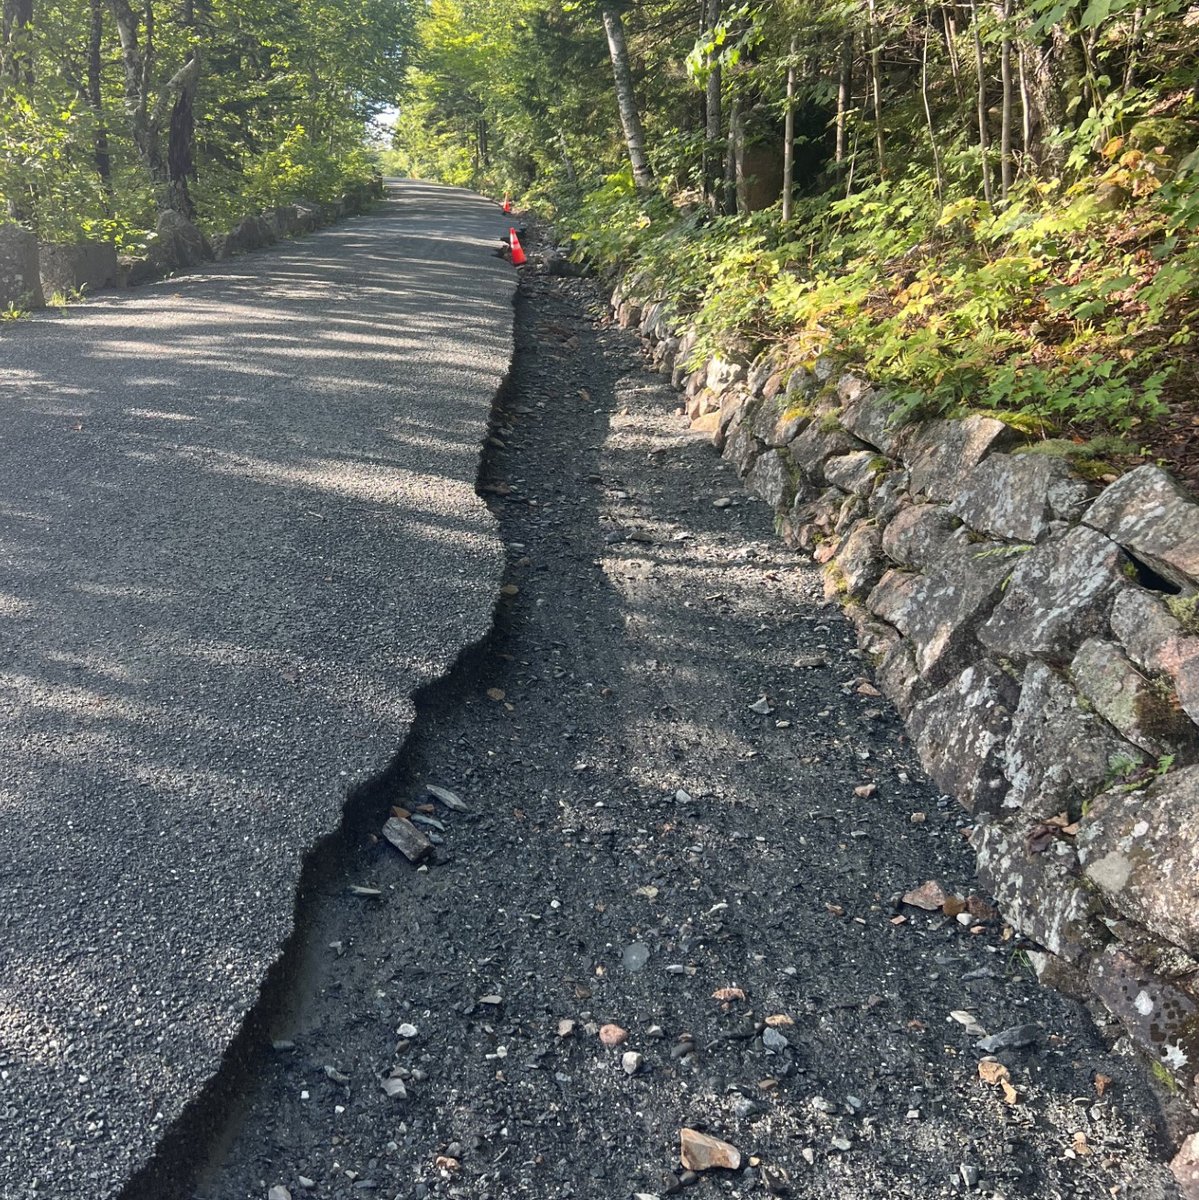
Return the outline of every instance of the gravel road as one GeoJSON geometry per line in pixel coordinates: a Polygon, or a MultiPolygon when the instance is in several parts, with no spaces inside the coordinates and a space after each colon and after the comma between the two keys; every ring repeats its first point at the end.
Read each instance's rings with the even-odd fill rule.
{"type": "Polygon", "coordinates": [[[635,337],[610,327],[594,285],[527,273],[520,293],[514,382],[505,389],[482,480],[507,543],[507,586],[493,638],[419,699],[419,716],[388,795],[347,831],[348,865],[309,896],[296,958],[303,964],[262,1038],[262,1059],[190,1194],[202,1200],[296,1199],[645,1200],[673,1193],[836,1200],[923,1200],[975,1195],[995,1200],[1161,1200],[1178,1195],[1164,1164],[1170,1137],[1158,1100],[1116,1029],[1033,979],[1023,948],[975,888],[964,814],[925,780],[897,716],[871,686],[842,615],[822,600],[818,569],[774,540],[767,508],[746,499],[705,440],[690,434],[674,393],[643,367],[635,337]],[[378,836],[390,804],[445,827],[435,859],[416,870],[378,836]],[[679,1154],[683,1127],[725,1141],[724,1168],[690,1172],[679,1154]],[[958,918],[895,899],[932,879],[967,908],[958,918]],[[453,789],[469,812],[434,803],[427,784],[453,789]],[[988,1064],[976,1042],[1012,1030],[988,1064]],[[353,884],[378,887],[378,900],[351,894],[353,884]]]}
{"type": "Polygon", "coordinates": [[[213,1076],[290,932],[304,856],[339,824],[346,795],[388,766],[412,725],[412,695],[489,630],[504,560],[495,520],[473,490],[492,401],[511,359],[513,268],[493,254],[503,222],[494,206],[464,192],[406,183],[374,214],[206,271],[0,327],[0,945],[0,1198],[117,1196],[213,1076]]]}

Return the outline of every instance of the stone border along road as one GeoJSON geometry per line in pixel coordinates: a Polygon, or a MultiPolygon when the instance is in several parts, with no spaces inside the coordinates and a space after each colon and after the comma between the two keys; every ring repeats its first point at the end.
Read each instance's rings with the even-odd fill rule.
{"type": "Polygon", "coordinates": [[[297,885],[307,852],[340,824],[345,796],[388,766],[412,724],[411,696],[489,630],[503,562],[495,521],[473,489],[492,402],[511,360],[513,269],[493,253],[503,222],[491,203],[459,190],[404,183],[378,214],[194,275],[9,325],[0,334],[0,808],[5,847],[0,866],[0,1197],[116,1196],[215,1073],[291,930],[297,885]]]}
{"type": "Polygon", "coordinates": [[[667,383],[645,370],[634,336],[609,325],[594,282],[548,277],[535,268],[521,273],[514,369],[500,399],[481,478],[508,550],[508,580],[493,636],[417,699],[419,716],[385,795],[356,807],[346,832],[347,866],[308,891],[295,955],[306,967],[286,990],[286,1010],[259,1033],[263,1051],[230,1118],[190,1196],[197,1200],[623,1200],[677,1193],[762,1200],[770,1187],[810,1200],[1174,1199],[1155,1099],[1113,1021],[1093,1024],[1083,1007],[1035,983],[1004,924],[973,890],[973,859],[960,833],[970,819],[923,776],[896,712],[866,686],[850,626],[821,596],[819,570],[774,539],[770,509],[738,497],[734,470],[687,430],[667,383]],[[379,836],[390,803],[421,815],[429,784],[453,789],[469,810],[433,809],[442,843],[417,870],[379,836]],[[741,1165],[693,1178],[678,1158],[684,1125],[733,1144],[741,1165]],[[931,877],[968,902],[967,923],[891,899],[931,877]],[[986,1068],[975,1022],[1002,1042],[986,1068]],[[350,894],[352,883],[374,884],[377,900],[350,894]]]}

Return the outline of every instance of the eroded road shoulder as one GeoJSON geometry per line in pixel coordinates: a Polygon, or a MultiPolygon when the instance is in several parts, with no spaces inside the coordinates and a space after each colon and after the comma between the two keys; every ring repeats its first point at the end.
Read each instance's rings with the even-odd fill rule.
{"type": "Polygon", "coordinates": [[[455,190],[406,184],[378,214],[194,275],[7,326],[0,333],[0,859],[0,1195],[7,1198],[117,1195],[216,1069],[289,931],[304,854],[338,824],[347,791],[383,769],[402,744],[413,716],[410,696],[489,629],[502,560],[495,522],[473,490],[491,404],[511,357],[513,269],[493,255],[501,223],[493,205],[455,190]]]}
{"type": "Polygon", "coordinates": [[[633,338],[601,324],[602,302],[587,283],[529,277],[518,305],[518,355],[484,478],[509,551],[508,591],[492,643],[427,697],[391,803],[445,826],[437,860],[416,871],[376,835],[387,810],[377,811],[351,871],[319,898],[306,944],[312,977],[274,1033],[278,1046],[196,1193],[205,1200],[260,1200],[273,1188],[328,1197],[621,1200],[696,1187],[696,1195],[764,1196],[768,1188],[823,1200],[926,1200],[969,1193],[995,1197],[1172,1197],[1151,1096],[1136,1065],[1073,1003],[1038,986],[975,886],[962,813],[926,783],[894,713],[869,687],[842,616],[821,601],[818,572],[774,540],[765,508],[744,499],[705,441],[687,436],[673,394],[643,368],[633,338]],[[738,1166],[689,1173],[679,1155],[683,1127],[730,1144],[738,1166]],[[891,899],[930,880],[969,904],[966,922],[891,899]],[[979,1037],[1025,1026],[980,1074],[979,1037]],[[470,807],[467,815],[431,801],[424,784],[452,788],[470,807]],[[347,890],[367,882],[384,893],[377,903],[347,890]]]}

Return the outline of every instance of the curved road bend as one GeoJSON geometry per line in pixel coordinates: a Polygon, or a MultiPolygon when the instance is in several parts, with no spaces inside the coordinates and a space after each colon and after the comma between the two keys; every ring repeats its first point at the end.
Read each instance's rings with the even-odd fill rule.
{"type": "Polygon", "coordinates": [[[492,400],[512,352],[512,268],[491,253],[503,222],[492,205],[463,191],[403,183],[381,212],[207,271],[6,326],[0,334],[0,1101],[0,1197],[115,1196],[214,1071],[288,933],[304,853],[337,825],[348,788],[384,769],[413,719],[409,695],[487,631],[502,569],[502,545],[473,487],[492,400]]]}

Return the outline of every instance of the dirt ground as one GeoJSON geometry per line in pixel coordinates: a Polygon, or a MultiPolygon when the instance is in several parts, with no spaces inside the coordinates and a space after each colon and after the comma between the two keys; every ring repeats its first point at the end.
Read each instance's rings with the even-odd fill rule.
{"type": "Polygon", "coordinates": [[[470,812],[433,807],[435,855],[417,870],[380,837],[386,804],[368,813],[346,873],[324,881],[304,903],[303,962],[266,1055],[193,1194],[200,1200],[330,1197],[621,1200],[672,1194],[909,1200],[951,1196],[1172,1198],[1163,1120],[1142,1072],[1111,1027],[1098,1027],[1082,1006],[1037,984],[1020,945],[974,890],[965,814],[925,780],[896,715],[869,684],[846,621],[822,600],[818,570],[774,539],[766,508],[746,498],[705,440],[690,435],[666,381],[646,370],[635,337],[608,326],[595,284],[528,273],[518,303],[518,355],[480,478],[508,545],[509,581],[492,638],[427,695],[388,802],[419,814],[427,783],[453,790],[470,812]],[[736,1168],[687,1173],[679,1161],[682,1127],[728,1142],[736,1168]],[[900,903],[897,897],[931,879],[971,905],[961,920],[900,903]],[[1030,1026],[981,1071],[980,1036],[1030,1026]]]}

